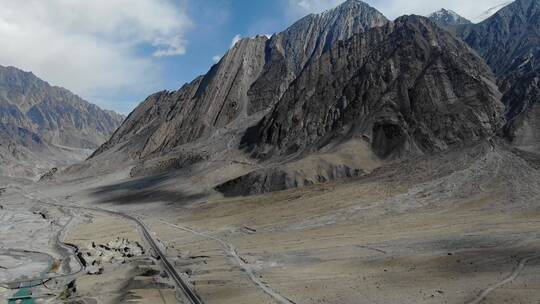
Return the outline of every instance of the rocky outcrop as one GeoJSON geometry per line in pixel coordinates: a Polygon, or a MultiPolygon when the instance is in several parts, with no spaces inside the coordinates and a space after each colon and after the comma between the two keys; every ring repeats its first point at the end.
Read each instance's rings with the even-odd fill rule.
{"type": "Polygon", "coordinates": [[[463,146],[492,135],[502,126],[502,105],[499,100],[500,96],[489,68],[463,43],[425,18],[416,16],[406,16],[398,19],[393,23],[355,36],[349,40],[338,44],[319,58],[311,62],[289,88],[272,112],[244,136],[242,146],[254,156],[261,159],[313,152],[323,147],[355,137],[368,139],[375,154],[382,158],[394,158],[412,154],[422,154],[442,151],[454,146],[463,146]]]}
{"type": "Polygon", "coordinates": [[[451,10],[448,10],[444,8],[427,16],[430,20],[434,22],[440,26],[445,27],[460,25],[471,24],[473,23],[471,21],[463,17],[451,10]]]}
{"type": "Polygon", "coordinates": [[[162,92],[152,95],[135,110],[109,141],[94,153],[92,159],[112,149],[126,154],[132,159],[149,158],[166,154],[179,146],[208,138],[220,130],[235,124],[245,129],[246,125],[243,121],[248,117],[269,109],[279,98],[308,62],[317,58],[337,41],[350,38],[353,34],[358,33],[375,26],[380,26],[388,22],[383,15],[363,2],[356,0],[349,0],[337,8],[318,15],[310,15],[297,22],[288,29],[271,37],[261,36],[241,40],[205,75],[184,86],[180,90],[172,92],[162,92]]]}
{"type": "Polygon", "coordinates": [[[540,98],[539,82],[540,76],[540,0],[516,0],[503,8],[480,24],[465,26],[457,29],[458,34],[483,57],[495,73],[498,79],[498,84],[503,94],[503,102],[506,106],[506,117],[508,121],[505,131],[508,138],[512,140],[522,138],[515,143],[520,145],[524,144],[522,139],[531,137],[535,133],[534,137],[539,137],[540,130],[531,130],[530,126],[535,125],[536,116],[535,105],[540,98]],[[524,131],[528,134],[519,134],[524,131]]]}

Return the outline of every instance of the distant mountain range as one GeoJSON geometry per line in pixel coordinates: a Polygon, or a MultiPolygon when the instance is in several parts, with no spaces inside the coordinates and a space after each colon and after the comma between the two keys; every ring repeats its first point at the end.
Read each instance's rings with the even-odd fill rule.
{"type": "Polygon", "coordinates": [[[91,151],[106,141],[123,120],[123,116],[110,111],[105,111],[94,105],[87,102],[65,89],[52,86],[29,72],[25,72],[13,67],[0,67],[0,137],[0,161],[2,165],[1,174],[31,176],[41,173],[57,165],[68,164],[76,160],[82,160],[91,151]]]}

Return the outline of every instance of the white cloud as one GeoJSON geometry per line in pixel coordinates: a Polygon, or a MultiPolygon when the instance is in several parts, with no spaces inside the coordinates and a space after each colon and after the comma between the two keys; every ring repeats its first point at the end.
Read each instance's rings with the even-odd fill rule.
{"type": "Polygon", "coordinates": [[[237,42],[239,42],[241,39],[242,38],[240,34],[238,34],[234,36],[231,42],[230,48],[233,48],[237,42]]]}
{"type": "Polygon", "coordinates": [[[221,60],[222,56],[218,55],[214,56],[213,55],[212,59],[215,63],[219,62],[221,60]]]}
{"type": "MultiPolygon", "coordinates": [[[[376,8],[389,18],[393,19],[406,14],[413,14],[426,15],[442,8],[450,9],[471,20],[476,22],[481,21],[483,13],[489,9],[503,3],[507,3],[510,0],[477,0],[473,1],[469,0],[390,0],[365,0],[365,2],[376,8]]],[[[318,13],[336,6],[345,1],[343,0],[288,0],[287,11],[291,17],[296,18],[312,13],[318,13]]]]}
{"type": "Polygon", "coordinates": [[[183,0],[100,0],[84,1],[62,0],[26,0],[22,1],[0,0],[0,40],[2,44],[0,51],[0,65],[11,65],[35,72],[39,76],[55,85],[61,85],[89,99],[108,91],[117,91],[127,88],[141,89],[155,84],[158,78],[159,68],[151,57],[158,57],[184,54],[186,50],[185,34],[192,24],[184,9],[183,0]],[[141,48],[143,48],[154,56],[142,55],[141,48]]]}

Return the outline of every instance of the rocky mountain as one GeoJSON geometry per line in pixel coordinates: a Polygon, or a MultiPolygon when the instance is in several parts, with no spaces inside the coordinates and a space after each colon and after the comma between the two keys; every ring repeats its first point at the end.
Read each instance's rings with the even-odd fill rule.
{"type": "Polygon", "coordinates": [[[458,25],[471,24],[471,21],[463,17],[451,10],[443,9],[440,10],[429,15],[428,16],[429,19],[434,22],[440,26],[445,27],[458,25]]]}
{"type": "Polygon", "coordinates": [[[340,178],[367,174],[384,163],[465,146],[490,137],[503,125],[503,107],[493,74],[485,63],[466,44],[428,19],[417,16],[406,16],[391,22],[374,9],[359,0],[349,0],[336,8],[320,14],[305,17],[286,30],[269,38],[261,36],[240,41],[205,75],[173,92],[160,92],[151,96],[134,111],[106,144],[99,148],[87,162],[76,169],[93,170],[104,164],[129,168],[131,177],[181,169],[188,175],[198,170],[220,172],[209,185],[219,185],[217,189],[227,194],[250,194],[278,190],[340,178]]]}
{"type": "Polygon", "coordinates": [[[356,33],[362,32],[370,28],[386,24],[388,20],[377,10],[358,0],[349,0],[338,7],[318,15],[313,14],[305,17],[286,30],[271,37],[261,36],[241,40],[206,74],[183,86],[180,90],[172,92],[160,92],[151,96],[132,112],[112,138],[95,153],[93,158],[111,149],[121,149],[123,153],[135,159],[163,155],[182,145],[209,138],[224,128],[245,128],[245,120],[256,117],[276,103],[291,83],[303,69],[308,62],[317,58],[337,41],[347,39],[356,33]]]}
{"type": "MultiPolygon", "coordinates": [[[[449,33],[423,17],[405,16],[383,27],[374,28],[347,41],[338,43],[317,60],[310,63],[289,88],[273,110],[247,132],[242,141],[243,146],[253,157],[264,160],[294,158],[327,149],[355,139],[367,142],[371,150],[379,159],[400,158],[443,151],[453,147],[463,147],[481,139],[493,136],[503,123],[502,115],[503,109],[493,75],[483,61],[464,44],[449,33]]],[[[285,168],[276,175],[276,168],[256,171],[220,186],[221,192],[237,194],[253,194],[283,188],[282,180],[275,175],[287,176],[285,168]]],[[[346,171],[343,176],[355,174],[346,171]]]]}
{"type": "Polygon", "coordinates": [[[540,0],[516,0],[503,8],[481,23],[458,28],[457,32],[462,38],[466,42],[482,56],[497,76],[499,86],[503,94],[503,102],[506,106],[506,117],[508,121],[506,128],[506,135],[518,145],[540,153],[540,129],[536,128],[540,122],[537,109],[540,96],[539,82],[540,78],[540,0]]]}
{"type": "Polygon", "coordinates": [[[29,175],[36,174],[56,164],[64,164],[70,161],[79,160],[86,155],[88,150],[97,148],[110,136],[123,120],[123,116],[109,111],[105,111],[87,102],[65,89],[52,86],[29,72],[25,72],[13,67],[6,67],[0,66],[0,127],[2,134],[0,141],[0,147],[3,151],[1,161],[4,167],[16,167],[18,173],[25,172],[29,175]]]}
{"type": "Polygon", "coordinates": [[[424,18],[411,16],[398,18],[393,24],[373,29],[337,45],[319,59],[310,63],[290,87],[274,109],[244,137],[243,144],[253,150],[258,157],[266,157],[272,154],[290,154],[307,149],[316,149],[332,141],[353,136],[368,138],[374,151],[382,158],[411,153],[428,153],[445,150],[456,143],[461,145],[493,134],[501,124],[499,95],[488,67],[462,43],[424,18]]]}

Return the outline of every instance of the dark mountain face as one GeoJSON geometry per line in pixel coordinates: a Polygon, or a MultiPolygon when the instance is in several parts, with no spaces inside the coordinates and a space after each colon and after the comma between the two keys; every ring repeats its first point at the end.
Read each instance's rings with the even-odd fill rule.
{"type": "Polygon", "coordinates": [[[283,32],[268,38],[263,36],[241,40],[205,75],[182,87],[179,91],[158,93],[150,97],[137,108],[109,141],[96,152],[94,157],[114,147],[122,147],[123,152],[134,158],[167,153],[177,146],[207,138],[224,127],[232,128],[245,125],[245,120],[267,110],[278,101],[291,83],[309,61],[317,58],[337,41],[347,39],[356,33],[362,32],[370,28],[387,24],[387,20],[381,13],[361,1],[349,0],[337,8],[318,15],[310,15],[302,19],[283,32]]]}
{"type": "Polygon", "coordinates": [[[472,24],[472,22],[465,18],[459,15],[453,11],[445,9],[442,9],[429,15],[428,18],[440,26],[444,27],[460,25],[472,24]]]}
{"type": "Polygon", "coordinates": [[[460,36],[485,59],[497,76],[499,86],[503,94],[503,102],[506,106],[506,117],[508,121],[506,128],[506,133],[509,138],[520,142],[535,141],[540,141],[540,130],[535,130],[530,126],[538,125],[539,117],[529,112],[533,109],[540,98],[540,92],[538,84],[540,80],[540,0],[518,0],[503,8],[491,17],[479,24],[460,27],[457,31],[460,36]]]}
{"type": "Polygon", "coordinates": [[[370,30],[338,44],[319,58],[311,62],[287,90],[272,112],[244,136],[242,144],[257,157],[263,158],[315,151],[326,145],[355,137],[368,139],[374,152],[381,158],[437,152],[456,145],[461,146],[492,135],[502,124],[502,106],[499,100],[500,96],[489,68],[463,43],[425,18],[411,16],[399,18],[392,24],[370,30]]]}

